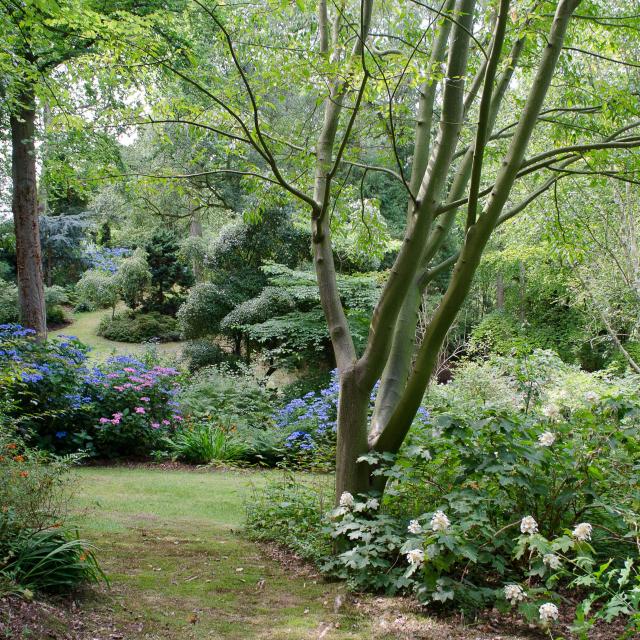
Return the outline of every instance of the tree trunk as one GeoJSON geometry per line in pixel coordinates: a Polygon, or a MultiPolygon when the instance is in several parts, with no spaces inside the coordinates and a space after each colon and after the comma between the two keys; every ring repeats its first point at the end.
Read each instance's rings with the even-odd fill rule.
{"type": "Polygon", "coordinates": [[[37,206],[37,187],[35,141],[35,96],[32,88],[26,87],[18,98],[19,105],[10,117],[12,148],[12,175],[13,187],[12,204],[16,241],[17,278],[18,283],[20,316],[23,326],[34,329],[39,339],[45,340],[47,335],[41,250],[37,206]]]}
{"type": "Polygon", "coordinates": [[[336,502],[344,491],[352,493],[367,493],[370,489],[370,467],[365,463],[357,463],[358,458],[368,453],[368,424],[369,392],[359,384],[355,368],[351,367],[342,371],[340,375],[340,388],[338,408],[337,436],[336,479],[336,502]]]}

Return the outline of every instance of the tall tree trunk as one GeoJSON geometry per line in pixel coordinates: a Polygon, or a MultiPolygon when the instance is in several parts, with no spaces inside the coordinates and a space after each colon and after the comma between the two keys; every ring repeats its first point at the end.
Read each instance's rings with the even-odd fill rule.
{"type": "Polygon", "coordinates": [[[35,95],[32,87],[26,87],[18,98],[18,105],[10,117],[12,149],[12,180],[13,184],[12,207],[15,228],[16,244],[17,277],[19,296],[20,318],[24,326],[35,330],[39,339],[45,340],[47,335],[41,249],[38,218],[35,136],[35,95]]]}

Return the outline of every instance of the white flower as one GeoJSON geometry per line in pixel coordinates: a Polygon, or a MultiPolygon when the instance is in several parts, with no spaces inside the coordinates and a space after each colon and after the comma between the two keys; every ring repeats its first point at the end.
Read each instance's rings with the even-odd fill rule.
{"type": "Polygon", "coordinates": [[[347,508],[351,508],[354,506],[355,502],[353,495],[350,493],[345,491],[342,494],[339,501],[340,506],[347,508]]]}
{"type": "Polygon", "coordinates": [[[585,522],[577,525],[576,526],[573,531],[572,534],[577,540],[582,541],[590,540],[592,531],[593,528],[591,524],[585,522]]]}
{"type": "Polygon", "coordinates": [[[411,520],[407,528],[409,533],[417,535],[422,533],[423,531],[422,527],[418,521],[419,520],[411,520]]]}
{"type": "Polygon", "coordinates": [[[424,561],[424,552],[420,549],[414,549],[406,553],[406,556],[409,563],[414,566],[420,566],[424,561]]]}
{"type": "Polygon", "coordinates": [[[439,510],[440,511],[435,512],[431,519],[430,523],[431,527],[434,531],[445,531],[450,525],[450,521],[446,515],[443,511],[439,510]]]}
{"type": "Polygon", "coordinates": [[[597,393],[593,391],[588,391],[584,394],[584,398],[587,403],[591,404],[595,404],[599,399],[599,397],[597,393]]]}
{"type": "Polygon", "coordinates": [[[543,556],[543,563],[551,569],[556,570],[561,567],[561,559],[557,555],[549,553],[543,556]]]}
{"type": "Polygon", "coordinates": [[[557,606],[552,603],[543,603],[539,608],[540,621],[547,625],[551,622],[558,619],[559,615],[559,611],[557,606]]]}
{"type": "Polygon", "coordinates": [[[557,405],[552,404],[544,407],[542,412],[545,416],[553,420],[559,419],[560,414],[560,410],[557,405]]]}
{"type": "Polygon", "coordinates": [[[556,435],[550,431],[546,431],[539,435],[538,440],[539,445],[545,447],[549,447],[553,445],[556,439],[556,435]]]}
{"type": "Polygon", "coordinates": [[[510,601],[511,605],[515,605],[516,603],[525,599],[526,595],[523,589],[519,585],[515,584],[509,584],[504,587],[504,595],[506,600],[510,601]]]}
{"type": "Polygon", "coordinates": [[[531,516],[526,516],[522,518],[520,525],[520,529],[522,533],[530,534],[531,535],[537,533],[538,529],[538,525],[535,519],[531,516]]]}
{"type": "Polygon", "coordinates": [[[374,498],[370,498],[366,503],[365,505],[368,510],[376,510],[379,508],[380,504],[378,499],[374,498]]]}

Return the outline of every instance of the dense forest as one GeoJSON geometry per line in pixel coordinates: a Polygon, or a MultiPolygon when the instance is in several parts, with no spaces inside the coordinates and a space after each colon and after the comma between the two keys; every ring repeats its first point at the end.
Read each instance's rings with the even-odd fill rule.
{"type": "Polygon", "coordinates": [[[260,608],[278,611],[270,638],[471,638],[468,623],[479,625],[477,638],[633,638],[640,630],[640,203],[640,14],[634,1],[614,0],[410,0],[210,2],[206,0],[0,0],[0,638],[263,638],[260,608]],[[177,556],[170,585],[151,572],[166,554],[133,537],[148,517],[154,540],[185,525],[189,537],[201,526],[239,551],[220,558],[218,575],[200,586],[204,560],[177,556]],[[235,624],[223,620],[246,595],[241,584],[220,611],[208,609],[215,590],[243,576],[260,595],[269,570],[293,609],[260,601],[235,624]],[[297,583],[291,560],[331,579],[314,598],[297,583]],[[179,617],[160,623],[138,598],[144,588],[179,617]],[[116,529],[124,534],[130,551],[109,551],[116,529]],[[126,614],[113,614],[113,597],[136,602],[126,614]],[[336,604],[356,592],[364,609],[336,604]],[[381,595],[388,599],[389,619],[372,604],[381,595]],[[93,596],[77,599],[78,585],[90,583],[93,596]],[[439,616],[441,631],[424,631],[439,616]],[[134,573],[129,563],[150,556],[134,573]],[[120,596],[105,591],[110,578],[120,596]],[[75,606],[90,617],[80,623],[75,606]]]}

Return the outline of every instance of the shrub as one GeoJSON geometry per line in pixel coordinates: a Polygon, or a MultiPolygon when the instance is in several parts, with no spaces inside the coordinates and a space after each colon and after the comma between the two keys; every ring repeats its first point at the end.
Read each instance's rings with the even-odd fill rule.
{"type": "Polygon", "coordinates": [[[0,279],[0,324],[14,323],[18,321],[19,317],[18,302],[18,293],[17,286],[11,282],[0,279]]]}
{"type": "Polygon", "coordinates": [[[0,577],[22,589],[62,592],[70,591],[83,581],[104,578],[97,564],[92,547],[64,525],[70,491],[70,470],[77,457],[60,458],[28,447],[14,431],[0,425],[0,544],[0,577]]]}
{"type": "Polygon", "coordinates": [[[76,306],[76,311],[87,310],[91,310],[96,307],[101,308],[110,308],[114,310],[119,298],[119,290],[117,278],[112,272],[97,269],[93,269],[84,272],[80,280],[76,285],[76,291],[79,297],[78,303],[76,306]]]}
{"type": "Polygon", "coordinates": [[[33,340],[32,331],[15,325],[5,325],[0,328],[0,404],[17,429],[43,448],[63,452],[86,450],[93,454],[108,456],[146,455],[156,448],[164,435],[182,420],[175,396],[178,391],[178,371],[158,365],[151,356],[148,362],[122,355],[92,367],[87,364],[87,348],[75,338],[59,337],[43,343],[33,340]]]}
{"type": "Polygon", "coordinates": [[[122,297],[125,302],[131,309],[135,309],[143,303],[145,295],[148,291],[151,284],[151,273],[144,250],[137,248],[133,255],[124,259],[121,263],[118,269],[116,278],[122,297]]]}
{"type": "Polygon", "coordinates": [[[219,323],[234,307],[235,301],[227,292],[217,285],[212,283],[199,283],[190,289],[188,297],[184,304],[180,307],[177,316],[182,333],[186,339],[193,339],[216,334],[219,329],[219,323]]]}
{"type": "Polygon", "coordinates": [[[163,342],[175,341],[180,339],[180,333],[177,327],[177,322],[174,318],[155,312],[144,314],[127,311],[111,317],[106,316],[102,318],[97,333],[101,336],[114,341],[133,343],[139,343],[152,340],[163,342]]]}
{"type": "Polygon", "coordinates": [[[206,339],[188,341],[182,352],[182,358],[187,364],[189,370],[193,372],[208,366],[223,364],[228,365],[231,370],[235,370],[241,362],[239,356],[228,352],[221,348],[218,344],[206,339]]]}
{"type": "Polygon", "coordinates": [[[272,418],[274,401],[273,394],[242,369],[233,373],[227,366],[222,365],[215,367],[209,367],[198,372],[189,386],[184,388],[179,398],[184,413],[196,417],[211,417],[219,421],[247,425],[257,428],[265,428],[273,424],[272,418]]]}

